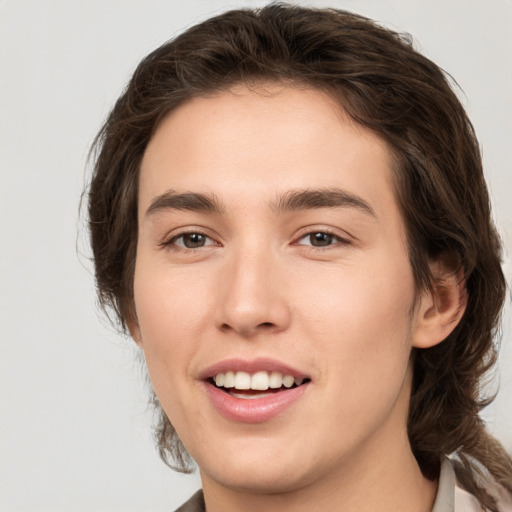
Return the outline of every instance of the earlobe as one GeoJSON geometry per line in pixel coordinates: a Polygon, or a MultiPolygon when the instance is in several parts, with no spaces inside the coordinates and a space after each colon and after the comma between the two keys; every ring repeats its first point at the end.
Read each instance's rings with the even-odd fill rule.
{"type": "Polygon", "coordinates": [[[433,289],[425,291],[420,298],[416,313],[416,323],[412,341],[413,346],[417,348],[428,348],[440,343],[449,336],[461,320],[467,305],[467,293],[465,280],[461,272],[453,272],[449,273],[441,272],[437,265],[432,269],[435,281],[433,289]]]}

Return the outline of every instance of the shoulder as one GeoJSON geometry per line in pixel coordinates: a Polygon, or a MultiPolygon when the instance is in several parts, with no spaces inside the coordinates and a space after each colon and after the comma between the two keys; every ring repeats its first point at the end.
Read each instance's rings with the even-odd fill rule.
{"type": "MultiPolygon", "coordinates": [[[[437,496],[434,507],[432,512],[482,512],[483,508],[476,497],[465,489],[457,479],[453,462],[446,458],[442,462],[437,496]]],[[[486,490],[496,501],[497,510],[500,512],[512,512],[512,495],[505,489],[494,481],[488,473],[485,473],[483,477],[477,477],[478,485],[486,490]]]]}
{"type": "MultiPolygon", "coordinates": [[[[486,472],[482,478],[476,478],[479,486],[487,491],[487,492],[495,501],[497,512],[512,512],[512,495],[504,487],[500,485],[486,472]]],[[[481,512],[483,508],[473,494],[464,488],[457,482],[455,489],[455,512],[477,511],[481,512]]]]}
{"type": "Polygon", "coordinates": [[[202,490],[199,490],[186,502],[174,511],[177,512],[205,512],[205,507],[204,498],[202,490]]]}
{"type": "Polygon", "coordinates": [[[457,485],[455,488],[454,499],[455,497],[455,505],[454,512],[482,512],[482,508],[478,500],[471,494],[457,485]]]}

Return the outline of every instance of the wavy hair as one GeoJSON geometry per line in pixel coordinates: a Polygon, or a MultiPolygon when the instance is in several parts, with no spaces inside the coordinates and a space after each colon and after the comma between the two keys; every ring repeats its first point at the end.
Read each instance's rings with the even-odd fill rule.
{"type": "MultiPolygon", "coordinates": [[[[478,413],[493,399],[482,395],[482,381],[496,363],[495,337],[506,289],[500,263],[500,242],[491,219],[490,203],[483,175],[481,157],[474,130],[444,71],[414,49],[410,37],[387,29],[362,16],[334,9],[312,9],[273,3],[261,9],[229,11],[193,27],[148,55],[139,65],[94,142],[95,166],[88,197],[90,230],[100,302],[124,331],[129,321],[136,321],[133,296],[133,282],[137,235],[137,194],[139,166],[146,147],[162,119],[180,104],[194,97],[210,95],[241,83],[250,85],[260,81],[276,81],[321,89],[334,98],[355,121],[377,133],[387,143],[393,156],[396,195],[406,226],[409,257],[418,291],[436,287],[427,262],[438,259],[454,260],[466,281],[468,304],[461,322],[443,342],[429,349],[414,349],[414,373],[408,425],[410,445],[426,478],[436,479],[441,456],[458,453],[457,470],[460,480],[488,510],[497,510],[493,498],[478,485],[476,475],[482,466],[504,487],[512,492],[512,461],[499,443],[487,431],[478,413]]],[[[155,396],[154,403],[161,415],[156,434],[160,454],[168,464],[185,471],[189,457],[155,396]]]]}

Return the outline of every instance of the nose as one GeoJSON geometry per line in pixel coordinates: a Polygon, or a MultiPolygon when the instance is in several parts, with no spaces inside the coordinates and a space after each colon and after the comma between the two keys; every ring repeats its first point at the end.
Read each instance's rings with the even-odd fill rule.
{"type": "Polygon", "coordinates": [[[276,257],[268,253],[246,251],[231,258],[226,264],[226,268],[221,277],[220,290],[218,301],[216,320],[218,328],[225,332],[233,332],[245,338],[251,338],[264,333],[277,333],[287,329],[290,322],[290,309],[286,297],[286,286],[284,286],[284,270],[279,264],[276,257]]]}

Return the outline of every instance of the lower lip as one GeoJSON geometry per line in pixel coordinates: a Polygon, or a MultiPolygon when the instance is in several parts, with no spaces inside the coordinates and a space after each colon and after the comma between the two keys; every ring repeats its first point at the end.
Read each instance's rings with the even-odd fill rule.
{"type": "Polygon", "coordinates": [[[220,414],[230,420],[247,423],[260,423],[268,421],[282,413],[290,407],[302,397],[308,385],[307,383],[291,389],[288,389],[259,398],[244,399],[235,397],[216,387],[208,382],[204,382],[207,395],[211,402],[220,414]]]}

